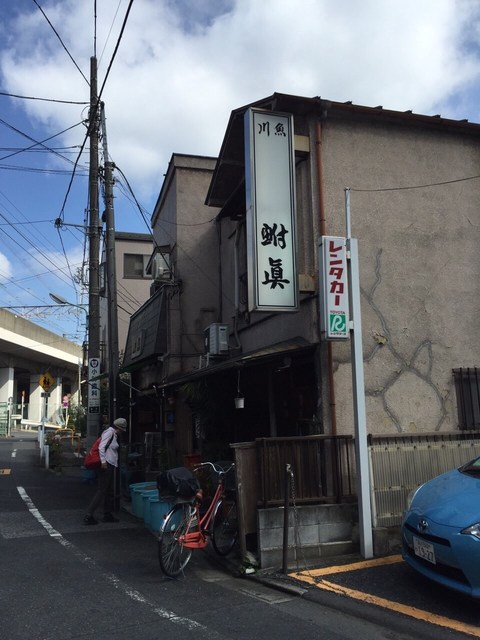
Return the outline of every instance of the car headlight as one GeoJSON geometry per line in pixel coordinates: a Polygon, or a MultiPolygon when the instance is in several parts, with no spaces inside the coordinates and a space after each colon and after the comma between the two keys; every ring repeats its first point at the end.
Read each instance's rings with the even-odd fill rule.
{"type": "Polygon", "coordinates": [[[470,535],[474,536],[478,539],[480,539],[480,523],[476,523],[466,528],[461,531],[461,534],[470,535]]]}
{"type": "Polygon", "coordinates": [[[410,491],[407,497],[406,506],[406,510],[409,510],[414,499],[417,493],[422,487],[423,485],[420,486],[410,491]]]}

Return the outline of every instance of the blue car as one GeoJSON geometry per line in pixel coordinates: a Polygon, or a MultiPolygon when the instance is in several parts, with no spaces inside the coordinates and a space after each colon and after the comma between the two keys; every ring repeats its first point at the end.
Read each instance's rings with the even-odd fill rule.
{"type": "Polygon", "coordinates": [[[474,597],[480,597],[480,457],[459,468],[443,474],[420,486],[409,499],[409,503],[402,522],[402,554],[404,559],[411,567],[425,576],[445,586],[474,597]]]}

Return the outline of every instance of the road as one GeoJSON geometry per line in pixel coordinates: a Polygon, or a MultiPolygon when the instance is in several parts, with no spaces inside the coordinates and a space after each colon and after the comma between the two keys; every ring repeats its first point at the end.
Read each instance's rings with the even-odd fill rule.
{"type": "Polygon", "coordinates": [[[29,638],[49,640],[97,639],[136,640],[177,640],[193,633],[198,640],[281,640],[321,638],[325,640],[411,640],[421,638],[464,640],[473,634],[443,629],[434,624],[342,595],[328,593],[297,581],[287,579],[284,590],[272,588],[256,579],[236,577],[207,552],[196,552],[182,577],[175,580],[163,576],[158,566],[156,538],[136,518],[125,512],[120,512],[120,522],[87,527],[82,524],[84,510],[95,488],[83,483],[78,473],[56,474],[41,467],[34,434],[16,434],[14,438],[0,440],[0,480],[1,636],[9,640],[29,638]]]}

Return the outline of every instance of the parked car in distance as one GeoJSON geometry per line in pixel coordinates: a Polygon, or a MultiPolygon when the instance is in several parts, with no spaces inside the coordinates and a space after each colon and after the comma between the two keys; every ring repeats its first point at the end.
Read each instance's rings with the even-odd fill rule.
{"type": "Polygon", "coordinates": [[[480,597],[480,456],[461,467],[443,474],[423,484],[410,496],[402,524],[402,554],[404,559],[411,567],[425,576],[445,586],[474,597],[480,597]]]}

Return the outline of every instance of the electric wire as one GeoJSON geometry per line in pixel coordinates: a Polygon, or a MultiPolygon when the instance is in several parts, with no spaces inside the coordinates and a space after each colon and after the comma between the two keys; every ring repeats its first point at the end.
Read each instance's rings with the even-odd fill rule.
{"type": "MultiPolygon", "coordinates": [[[[10,218],[6,224],[7,225],[11,226],[14,231],[15,229],[15,223],[22,225],[25,223],[20,222],[18,217],[13,210],[14,210],[25,220],[27,224],[31,225],[35,223],[27,219],[25,215],[8,197],[4,192],[0,190],[0,195],[5,201],[9,205],[8,207],[4,205],[3,206],[10,216],[10,218]]],[[[36,234],[37,240],[39,235],[44,241],[43,247],[51,246],[53,251],[56,251],[56,246],[51,242],[50,238],[43,233],[39,231],[36,234]]],[[[77,240],[78,239],[76,234],[69,230],[70,234],[77,240]]]]}
{"type": "Polygon", "coordinates": [[[5,226],[9,226],[15,228],[16,226],[25,225],[29,225],[29,226],[37,224],[48,223],[50,224],[54,222],[51,220],[39,220],[37,221],[13,222],[0,223],[0,227],[5,226]]]}
{"type": "Polygon", "coordinates": [[[73,168],[71,177],[60,212],[60,217],[63,221],[66,204],[71,190],[77,166],[87,140],[90,136],[93,127],[95,123],[95,115],[98,111],[103,91],[119,47],[129,15],[134,0],[130,0],[117,42],[111,59],[100,91],[97,97],[95,106],[91,109],[90,120],[86,134],[73,168]]]}
{"type": "MultiPolygon", "coordinates": [[[[56,149],[50,149],[41,143],[34,140],[22,132],[11,126],[4,121],[0,120],[0,123],[10,128],[20,134],[32,140],[35,143],[26,149],[13,150],[11,155],[15,155],[18,153],[29,151],[40,145],[45,147],[45,150],[58,155],[71,163],[73,167],[70,173],[70,178],[60,212],[60,217],[55,221],[64,220],[66,204],[68,200],[76,173],[80,173],[78,167],[88,139],[90,134],[92,121],[81,144],[75,161],[72,161],[68,158],[63,157],[56,149]]],[[[119,48],[133,2],[133,0],[130,0],[113,55],[107,70],[97,102],[97,108],[108,77],[119,48]]],[[[89,82],[71,55],[58,33],[37,1],[34,2],[42,13],[63,47],[89,86],[89,82]]],[[[30,167],[17,167],[6,165],[0,167],[6,170],[21,170],[29,172],[56,173],[60,173],[60,170],[49,170],[30,167]]],[[[75,287],[75,281],[63,241],[59,233],[59,238],[65,258],[72,283],[75,287]]],[[[20,96],[17,94],[7,94],[13,97],[28,99],[40,99],[54,102],[55,100],[36,98],[32,96],[20,96]]],[[[86,243],[86,238],[85,236],[84,249],[84,260],[82,264],[82,271],[89,262],[85,259],[86,243]]],[[[96,2],[95,4],[95,52],[96,50],[96,2]]],[[[59,101],[57,102],[76,104],[74,101],[59,101]]],[[[89,104],[88,102],[78,102],[78,104],[89,104]]],[[[119,2],[115,18],[117,14],[120,6],[119,2]]],[[[57,227],[58,232],[61,229],[57,227]]]]}
{"type": "Polygon", "coordinates": [[[57,232],[58,236],[62,249],[62,251],[66,261],[66,263],[70,277],[74,291],[77,291],[76,284],[72,271],[70,263],[66,249],[61,236],[59,228],[57,228],[57,232]]]}
{"type": "Polygon", "coordinates": [[[128,311],[124,309],[130,315],[140,307],[144,303],[133,296],[131,294],[121,283],[117,283],[117,294],[122,300],[131,310],[128,311]]]}
{"type": "Polygon", "coordinates": [[[40,142],[36,142],[28,147],[21,149],[15,151],[6,156],[0,157],[0,161],[4,160],[24,152],[28,152],[33,150],[40,151],[40,150],[49,152],[54,153],[64,159],[67,159],[54,148],[45,146],[45,143],[52,139],[61,135],[77,127],[81,123],[77,123],[58,133],[47,138],[40,142]],[[36,149],[40,146],[43,149],[36,149]]]}
{"type": "MultiPolygon", "coordinates": [[[[24,234],[18,230],[15,231],[19,234],[22,239],[38,253],[41,257],[45,259],[47,263],[51,264],[56,271],[57,265],[51,260],[49,256],[32,243],[30,239],[24,234]]],[[[45,269],[46,264],[41,261],[35,254],[30,252],[31,257],[37,262],[45,269]]],[[[4,229],[3,234],[5,235],[17,245],[17,252],[18,250],[18,244],[4,229]]],[[[55,271],[51,271],[57,278],[61,280],[64,285],[65,280],[58,275],[55,271]]],[[[4,214],[0,211],[0,217],[4,219],[7,223],[8,221],[4,214]]]]}
{"type": "Polygon", "coordinates": [[[364,192],[378,192],[395,191],[410,190],[441,186],[458,183],[475,180],[480,178],[480,175],[476,175],[467,177],[443,181],[431,183],[415,185],[410,185],[393,187],[373,188],[349,188],[350,191],[359,193],[364,192]]]}
{"type": "MultiPolygon", "coordinates": [[[[115,24],[120,7],[122,3],[122,0],[119,0],[112,22],[103,47],[102,52],[99,57],[99,66],[100,64],[104,53],[112,32],[114,24],[115,24]]],[[[95,56],[96,54],[96,46],[95,48],[95,56]]]]}
{"type": "MultiPolygon", "coordinates": [[[[16,165],[4,165],[0,164],[0,169],[7,171],[13,171],[29,173],[34,173],[48,175],[56,175],[63,176],[70,175],[71,171],[64,169],[44,169],[36,167],[32,167],[16,165]]],[[[76,173],[76,175],[80,177],[85,177],[89,175],[86,169],[76,173]]]]}
{"type": "Polygon", "coordinates": [[[30,147],[0,147],[0,152],[20,152],[38,154],[43,154],[48,153],[51,151],[62,151],[65,153],[76,153],[80,145],[73,145],[62,147],[52,147],[47,149],[41,148],[37,148],[34,144],[30,147]]]}
{"type": "Polygon", "coordinates": [[[107,68],[106,74],[103,81],[100,91],[98,95],[97,104],[97,109],[100,102],[103,91],[107,80],[120,45],[128,19],[132,5],[134,0],[129,0],[129,2],[123,22],[120,31],[110,62],[107,68]]]}
{"type": "MultiPolygon", "coordinates": [[[[177,243],[177,247],[186,257],[197,268],[198,272],[202,274],[206,280],[216,288],[218,288],[218,283],[213,280],[210,276],[201,266],[181,245],[177,243]]],[[[144,214],[144,209],[140,204],[133,191],[128,180],[122,170],[116,165],[114,166],[121,174],[138,208],[148,229],[149,226],[144,214]]],[[[172,241],[174,239],[167,229],[163,225],[162,230],[172,241]]],[[[224,296],[228,301],[234,303],[228,293],[224,292],[224,296]]],[[[152,233],[152,237],[155,248],[158,248],[158,244],[152,233]]],[[[205,224],[210,223],[216,218],[210,220],[199,224],[205,224]]],[[[199,226],[196,224],[194,225],[184,225],[187,226],[199,226]]],[[[159,224],[163,224],[165,222],[161,220],[159,224]]]]}
{"type": "Polygon", "coordinates": [[[94,10],[93,23],[94,27],[93,42],[93,50],[94,56],[96,59],[97,51],[97,2],[98,1],[94,0],[94,10]]]}
{"type": "MultiPolygon", "coordinates": [[[[24,234],[13,226],[11,219],[7,219],[3,213],[0,213],[0,215],[18,236],[27,242],[27,245],[31,246],[37,254],[41,256],[51,263],[55,268],[54,270],[50,270],[55,276],[59,277],[56,269],[57,265],[51,261],[49,257],[24,234]]],[[[12,236],[5,231],[4,230],[2,238],[4,242],[7,237],[16,245],[14,249],[12,249],[13,253],[18,252],[18,241],[14,240],[12,236]]],[[[13,205],[6,195],[0,192],[0,195],[17,210],[19,214],[26,218],[19,209],[13,205]]],[[[46,266],[38,257],[36,253],[29,252],[36,261],[44,267],[46,266]]],[[[54,246],[47,237],[43,236],[45,240],[44,248],[49,244],[50,244],[55,252],[55,248],[54,246]]],[[[10,217],[16,219],[15,214],[11,211],[9,211],[10,217]]],[[[68,266],[68,258],[66,255],[66,263],[68,266]]],[[[62,275],[65,275],[63,271],[62,269],[62,275]]],[[[63,278],[59,278],[63,281],[63,278]]],[[[70,267],[69,270],[71,272],[70,267]]]]}
{"type": "Polygon", "coordinates": [[[46,14],[42,8],[37,1],[38,0],[33,0],[34,3],[38,8],[57,37],[62,46],[71,60],[86,82],[89,87],[90,83],[67,48],[62,39],[56,30],[46,14]]]}
{"type": "Polygon", "coordinates": [[[0,95],[8,97],[26,100],[41,101],[56,103],[64,104],[79,105],[88,105],[89,103],[85,101],[76,101],[66,100],[47,98],[32,96],[26,96],[4,92],[0,91],[0,95]]]}
{"type": "MultiPolygon", "coordinates": [[[[10,124],[1,118],[0,119],[0,124],[2,124],[6,127],[26,138],[35,144],[31,146],[40,146],[49,151],[56,156],[64,160],[68,163],[73,164],[70,158],[66,157],[47,146],[42,141],[38,141],[16,127],[10,124]]],[[[81,122],[75,124],[61,132],[47,138],[49,140],[62,134],[82,124],[81,122]]]]}

